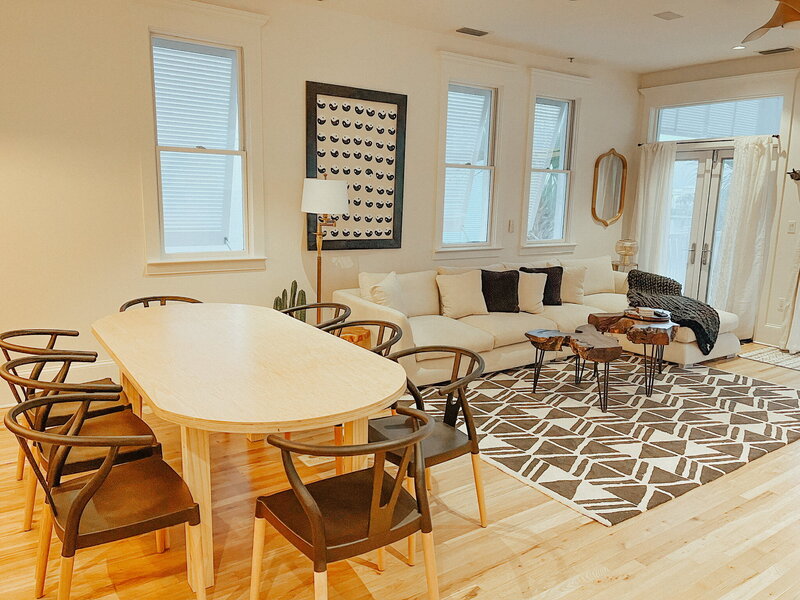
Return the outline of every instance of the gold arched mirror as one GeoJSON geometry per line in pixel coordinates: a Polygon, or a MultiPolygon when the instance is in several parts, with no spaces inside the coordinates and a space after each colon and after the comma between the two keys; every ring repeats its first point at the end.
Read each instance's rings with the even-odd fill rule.
{"type": "Polygon", "coordinates": [[[627,178],[627,159],[613,148],[608,152],[599,156],[595,164],[592,209],[593,218],[607,227],[614,223],[621,218],[624,210],[627,178]]]}

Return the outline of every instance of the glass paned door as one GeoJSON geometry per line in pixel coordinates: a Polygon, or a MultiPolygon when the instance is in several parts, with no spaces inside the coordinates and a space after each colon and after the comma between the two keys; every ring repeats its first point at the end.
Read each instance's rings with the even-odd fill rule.
{"type": "Polygon", "coordinates": [[[683,284],[683,294],[706,302],[721,264],[714,253],[714,248],[719,244],[725,224],[727,201],[733,166],[733,150],[725,149],[701,151],[679,152],[673,172],[673,188],[669,219],[669,239],[667,253],[667,275],[683,284]]]}

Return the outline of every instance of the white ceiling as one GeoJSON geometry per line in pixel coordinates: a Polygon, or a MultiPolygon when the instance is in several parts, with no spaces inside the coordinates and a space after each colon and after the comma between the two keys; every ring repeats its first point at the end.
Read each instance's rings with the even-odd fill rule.
{"type": "Polygon", "coordinates": [[[732,50],[745,36],[768,20],[777,6],[776,0],[326,0],[320,4],[313,0],[304,0],[308,3],[391,21],[438,32],[451,32],[463,26],[486,30],[491,33],[481,39],[488,43],[520,48],[542,54],[566,58],[570,56],[583,63],[603,63],[639,73],[643,73],[696,64],[752,56],[754,51],[787,46],[800,47],[800,30],[786,29],[773,30],[741,52],[732,50]],[[666,11],[682,14],[685,18],[669,21],[660,20],[653,15],[666,11]]]}

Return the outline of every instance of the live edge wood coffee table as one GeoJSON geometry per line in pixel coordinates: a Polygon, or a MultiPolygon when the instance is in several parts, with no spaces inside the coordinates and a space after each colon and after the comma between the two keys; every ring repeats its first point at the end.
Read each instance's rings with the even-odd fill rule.
{"type": "Polygon", "coordinates": [[[649,397],[653,393],[656,371],[660,374],[663,369],[663,358],[664,350],[676,336],[679,326],[669,318],[659,321],[652,321],[634,318],[629,313],[599,313],[589,315],[589,323],[602,333],[623,334],[633,343],[644,345],[644,355],[645,393],[649,397]]]}
{"type": "Polygon", "coordinates": [[[601,410],[606,413],[608,406],[608,388],[610,363],[620,357],[623,350],[617,339],[603,334],[593,325],[589,324],[578,328],[575,333],[567,333],[551,330],[535,330],[527,332],[526,336],[536,350],[536,357],[534,373],[533,394],[537,390],[539,379],[546,351],[557,351],[568,345],[575,355],[575,373],[576,385],[581,383],[584,369],[587,361],[593,362],[596,379],[597,379],[601,410]],[[603,364],[603,376],[601,380],[598,368],[598,364],[603,364]]]}

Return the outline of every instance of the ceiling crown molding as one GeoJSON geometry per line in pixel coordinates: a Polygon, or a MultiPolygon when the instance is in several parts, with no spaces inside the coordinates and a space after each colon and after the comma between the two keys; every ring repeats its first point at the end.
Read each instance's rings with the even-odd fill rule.
{"type": "Polygon", "coordinates": [[[519,70],[519,65],[512,63],[491,59],[462,54],[449,51],[440,51],[439,53],[443,60],[447,60],[480,66],[496,68],[511,71],[519,70]]]}
{"type": "Polygon", "coordinates": [[[554,79],[559,79],[576,83],[588,84],[593,82],[591,77],[555,71],[533,67],[531,67],[530,72],[532,76],[539,76],[548,77],[554,79]]]}
{"type": "Polygon", "coordinates": [[[207,13],[211,15],[230,17],[264,26],[268,21],[270,16],[263,14],[244,10],[225,7],[196,0],[131,0],[132,4],[137,5],[148,5],[163,8],[172,8],[182,10],[189,10],[207,13]]]}

